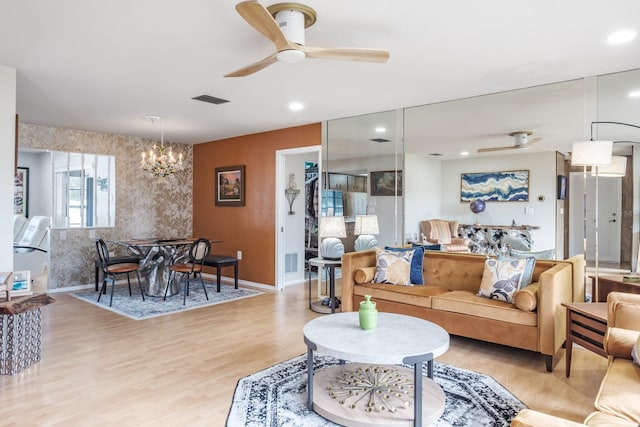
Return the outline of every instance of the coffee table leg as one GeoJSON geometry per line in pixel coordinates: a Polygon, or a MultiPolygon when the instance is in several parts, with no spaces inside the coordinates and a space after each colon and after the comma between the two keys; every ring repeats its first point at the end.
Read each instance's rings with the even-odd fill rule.
{"type": "Polygon", "coordinates": [[[422,362],[416,362],[414,365],[414,427],[422,427],[422,362]]]}
{"type": "Polygon", "coordinates": [[[307,357],[308,379],[308,399],[307,403],[309,411],[313,411],[313,371],[314,367],[313,362],[313,351],[311,347],[308,347],[307,352],[307,357]]]}

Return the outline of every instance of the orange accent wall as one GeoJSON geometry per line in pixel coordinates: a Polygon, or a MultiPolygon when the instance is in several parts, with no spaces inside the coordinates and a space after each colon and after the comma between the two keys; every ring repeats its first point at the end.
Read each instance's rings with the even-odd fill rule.
{"type": "MultiPolygon", "coordinates": [[[[321,123],[308,125],[248,135],[194,145],[193,150],[193,236],[223,240],[212,245],[212,253],[235,256],[237,250],[242,250],[244,256],[239,265],[239,279],[275,286],[275,180],[276,158],[275,154],[277,150],[317,145],[321,145],[321,123]],[[245,165],[245,206],[236,207],[215,205],[215,167],[245,165]]],[[[224,276],[231,276],[233,271],[223,271],[224,276]]]]}

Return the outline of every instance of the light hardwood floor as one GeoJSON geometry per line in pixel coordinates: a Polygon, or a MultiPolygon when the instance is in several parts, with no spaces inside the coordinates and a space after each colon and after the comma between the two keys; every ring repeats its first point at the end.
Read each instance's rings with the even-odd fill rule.
{"type": "MultiPolygon", "coordinates": [[[[301,330],[306,322],[319,315],[307,309],[306,285],[295,285],[282,292],[268,292],[260,296],[172,315],[137,321],[101,309],[64,294],[52,294],[58,302],[43,308],[43,361],[14,376],[0,376],[0,426],[224,426],[236,382],[239,378],[305,352],[301,330]]],[[[566,379],[564,371],[564,351],[553,373],[547,373],[541,356],[533,353],[452,336],[450,350],[436,360],[491,375],[531,408],[580,421],[590,412],[607,363],[605,359],[581,348],[574,350],[571,378],[566,379]]]]}

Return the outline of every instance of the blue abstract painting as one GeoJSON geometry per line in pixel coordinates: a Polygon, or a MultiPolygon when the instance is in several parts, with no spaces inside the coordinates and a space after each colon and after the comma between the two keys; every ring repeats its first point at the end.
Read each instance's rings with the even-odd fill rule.
{"type": "Polygon", "coordinates": [[[529,199],[529,170],[520,170],[518,171],[490,172],[482,173],[465,173],[461,174],[461,202],[469,202],[479,199],[488,202],[527,202],[529,199]]]}

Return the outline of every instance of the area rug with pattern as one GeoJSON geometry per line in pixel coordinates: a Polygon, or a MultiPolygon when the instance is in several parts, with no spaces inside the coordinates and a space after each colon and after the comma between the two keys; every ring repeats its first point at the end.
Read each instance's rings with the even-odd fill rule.
{"type": "MultiPolygon", "coordinates": [[[[307,358],[305,354],[245,377],[238,381],[226,424],[229,427],[258,427],[305,426],[328,427],[337,425],[310,411],[306,407],[307,391],[307,358]]],[[[434,361],[434,380],[444,391],[446,400],[444,414],[432,425],[437,427],[450,426],[509,426],[512,418],[526,406],[500,384],[489,376],[440,363],[434,361]]],[[[314,372],[339,363],[336,358],[314,354],[314,372]]],[[[422,374],[427,375],[426,363],[422,374]]]]}
{"type": "Polygon", "coordinates": [[[97,301],[98,293],[93,290],[89,290],[73,293],[74,297],[135,320],[140,320],[223,303],[231,301],[256,296],[264,293],[259,291],[240,287],[236,289],[231,285],[222,284],[220,293],[216,292],[217,284],[205,281],[209,300],[206,299],[200,283],[192,283],[184,306],[182,293],[168,297],[165,302],[162,297],[146,297],[143,301],[136,283],[132,283],[132,296],[129,296],[127,284],[115,286],[112,306],[109,307],[111,289],[108,285],[107,293],[102,296],[99,303],[97,301]]]}

